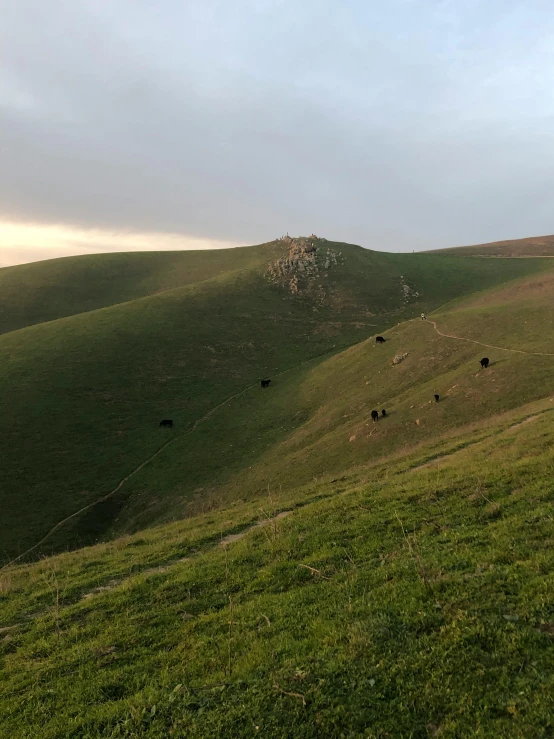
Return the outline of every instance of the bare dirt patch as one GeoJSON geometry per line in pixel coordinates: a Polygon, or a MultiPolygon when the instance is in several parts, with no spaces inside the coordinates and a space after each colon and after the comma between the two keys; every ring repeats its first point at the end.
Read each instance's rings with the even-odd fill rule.
{"type": "Polygon", "coordinates": [[[511,430],[522,426],[526,424],[531,422],[540,417],[541,414],[537,414],[532,416],[531,416],[511,426],[510,426],[508,430],[511,430]]]}
{"type": "Polygon", "coordinates": [[[260,521],[241,532],[236,534],[230,534],[222,539],[219,546],[224,547],[245,537],[249,533],[254,530],[268,525],[286,517],[292,513],[292,511],[283,511],[272,518],[268,518],[260,521]]]}

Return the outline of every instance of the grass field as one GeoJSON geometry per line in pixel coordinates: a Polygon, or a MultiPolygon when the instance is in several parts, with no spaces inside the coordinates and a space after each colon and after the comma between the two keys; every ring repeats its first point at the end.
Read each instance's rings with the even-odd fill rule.
{"type": "MultiPolygon", "coordinates": [[[[299,393],[303,376],[321,360],[357,343],[358,358],[366,351],[358,342],[416,314],[440,306],[445,300],[549,268],[545,260],[463,260],[453,257],[387,254],[322,241],[322,247],[342,252],[340,264],[314,278],[314,290],[292,295],[285,287],[268,282],[265,271],[269,262],[282,253],[284,246],[279,242],[240,251],[122,255],[59,260],[0,271],[5,315],[32,326],[6,332],[0,338],[1,407],[0,440],[4,454],[0,480],[3,514],[0,520],[1,557],[4,563],[36,544],[59,522],[111,492],[119,482],[157,452],[169,437],[158,425],[160,418],[174,418],[176,436],[196,429],[170,448],[118,495],[64,525],[33,555],[59,550],[188,513],[234,495],[256,495],[279,462],[280,444],[324,402],[312,389],[299,393]],[[196,427],[198,421],[236,393],[243,393],[235,404],[196,427]],[[262,376],[273,376],[275,393],[261,398],[257,384],[262,376]],[[45,269],[44,292],[32,288],[41,282],[40,269],[45,269]]],[[[324,457],[324,470],[333,465],[340,452],[328,452],[322,439],[320,450],[298,477],[306,482],[324,457]]],[[[332,381],[336,390],[348,392],[347,381],[333,374],[338,359],[320,388],[328,396],[332,381]]],[[[366,451],[353,445],[338,467],[366,459],[366,451]]],[[[353,377],[360,374],[359,362],[349,371],[353,377]]],[[[296,484],[292,466],[286,484],[296,484]]],[[[384,346],[383,358],[393,347],[393,343],[384,346]]]]}
{"type": "Polygon", "coordinates": [[[554,264],[548,259],[487,259],[428,255],[386,255],[337,244],[343,261],[298,295],[266,278],[267,255],[279,256],[280,243],[252,248],[238,269],[200,256],[187,272],[185,255],[165,255],[145,268],[125,257],[121,291],[107,266],[92,303],[69,296],[60,277],[56,283],[59,317],[48,322],[40,299],[23,307],[18,320],[30,325],[0,336],[2,467],[0,532],[4,562],[40,541],[56,523],[84,508],[29,554],[30,561],[0,568],[0,737],[8,739],[92,739],[184,737],[367,737],[376,738],[554,737],[554,537],[552,476],[554,469],[554,264]],[[93,504],[136,469],[121,489],[99,504],[93,504]],[[369,414],[373,408],[389,412],[374,425],[369,414]],[[174,418],[172,430],[158,428],[162,417],[174,418]],[[267,391],[258,386],[262,376],[273,378],[267,391]],[[480,357],[490,357],[489,369],[480,370],[480,357]],[[383,333],[387,342],[376,346],[374,334],[383,333]],[[94,540],[100,544],[63,552],[94,540]]]}
{"type": "Polygon", "coordinates": [[[231,507],[112,542],[3,572],[0,584],[3,736],[11,738],[213,736],[540,737],[552,734],[553,698],[554,569],[551,478],[554,461],[553,401],[548,398],[464,429],[400,460],[366,468],[270,498],[231,507]],[[221,548],[222,537],[244,531],[246,536],[221,548]],[[273,518],[278,510],[292,512],[280,521],[273,518]],[[259,519],[267,525],[248,530],[259,519]]]}

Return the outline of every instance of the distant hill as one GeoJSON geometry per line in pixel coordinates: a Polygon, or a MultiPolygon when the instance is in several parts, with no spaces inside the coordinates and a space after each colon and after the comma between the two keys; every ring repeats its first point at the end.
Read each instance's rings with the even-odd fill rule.
{"type": "Polygon", "coordinates": [[[483,244],[434,250],[424,253],[433,254],[443,254],[465,256],[494,257],[516,258],[519,257],[549,257],[554,256],[554,235],[549,236],[532,237],[520,239],[501,241],[483,244]]]}
{"type": "Polygon", "coordinates": [[[106,307],[211,279],[226,272],[252,268],[267,263],[268,259],[277,257],[276,244],[270,245],[216,250],[120,253],[90,255],[49,260],[0,269],[0,334],[28,326],[106,307]]]}
{"type": "MultiPolygon", "coordinates": [[[[0,474],[3,514],[0,520],[1,558],[10,559],[38,542],[59,522],[107,495],[172,438],[181,439],[167,449],[176,451],[148,482],[125,483],[120,492],[61,526],[34,554],[77,545],[185,513],[199,506],[217,506],[218,496],[241,495],[238,472],[271,454],[271,441],[280,444],[286,431],[311,417],[299,392],[304,364],[335,354],[400,322],[436,308],[453,299],[547,268],[541,260],[483,260],[421,254],[387,254],[313,237],[216,252],[148,253],[72,258],[0,270],[5,333],[0,338],[0,440],[4,456],[0,474]],[[271,388],[261,397],[257,383],[264,377],[274,378],[271,388]],[[157,427],[162,417],[175,420],[173,433],[157,427]],[[283,383],[276,378],[286,371],[290,394],[280,395],[283,383]],[[282,401],[287,423],[282,424],[273,403],[282,401]],[[229,401],[230,416],[217,414],[213,409],[229,401]],[[266,426],[257,427],[253,414],[266,426]],[[229,400],[239,394],[238,406],[229,400]]],[[[324,392],[337,397],[349,386],[352,369],[346,365],[324,392]]],[[[254,494],[263,478],[254,470],[246,494],[254,494]]],[[[349,447],[340,467],[361,457],[349,447]]],[[[368,356],[366,377],[370,383],[378,382],[368,356]]],[[[330,469],[337,454],[330,449],[323,466],[330,469]]],[[[314,408],[329,401],[314,395],[314,408]]],[[[305,479],[310,466],[303,463],[300,478],[305,479]]],[[[386,343],[383,356],[396,348],[386,343]]]]}

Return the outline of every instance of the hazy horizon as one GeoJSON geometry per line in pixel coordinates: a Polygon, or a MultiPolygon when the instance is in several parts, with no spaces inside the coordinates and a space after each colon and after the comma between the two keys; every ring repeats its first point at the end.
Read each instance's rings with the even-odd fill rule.
{"type": "Polygon", "coordinates": [[[210,0],[156,4],[150,0],[80,0],[57,5],[27,0],[5,6],[0,34],[3,67],[0,85],[3,148],[0,182],[0,266],[77,253],[139,249],[208,248],[262,243],[287,232],[295,235],[312,233],[382,251],[415,251],[553,233],[550,194],[554,181],[554,105],[550,91],[554,59],[554,14],[545,0],[465,0],[393,0],[385,5],[376,2],[308,0],[299,7],[290,0],[239,0],[230,7],[210,0]]]}

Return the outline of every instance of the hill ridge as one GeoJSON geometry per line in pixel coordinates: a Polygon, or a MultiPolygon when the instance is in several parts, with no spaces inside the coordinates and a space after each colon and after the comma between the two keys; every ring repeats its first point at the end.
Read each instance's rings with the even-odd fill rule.
{"type": "Polygon", "coordinates": [[[528,237],[462,246],[449,247],[419,252],[430,254],[469,256],[514,258],[549,258],[554,256],[554,235],[528,237]]]}

